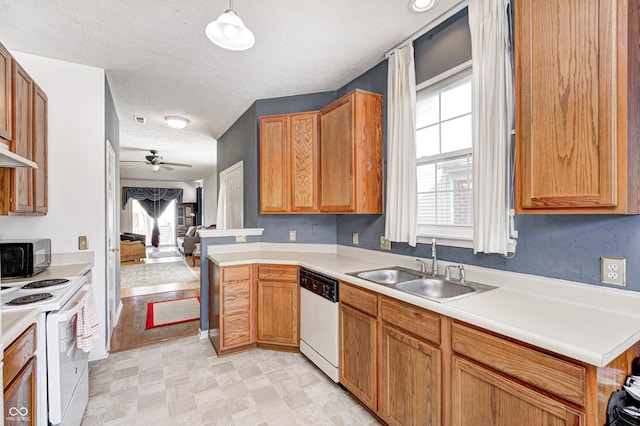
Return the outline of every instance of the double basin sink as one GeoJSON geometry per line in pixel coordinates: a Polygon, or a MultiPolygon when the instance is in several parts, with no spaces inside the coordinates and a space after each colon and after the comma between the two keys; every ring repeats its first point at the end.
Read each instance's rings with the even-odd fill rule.
{"type": "Polygon", "coordinates": [[[459,282],[446,279],[406,268],[396,266],[394,267],[349,273],[351,275],[375,283],[390,287],[393,287],[401,291],[439,302],[446,302],[463,297],[488,291],[497,287],[470,282],[459,282]]]}

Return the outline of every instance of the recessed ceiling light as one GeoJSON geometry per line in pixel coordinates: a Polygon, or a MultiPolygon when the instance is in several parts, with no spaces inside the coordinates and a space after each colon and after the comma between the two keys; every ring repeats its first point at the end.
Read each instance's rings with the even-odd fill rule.
{"type": "Polygon", "coordinates": [[[190,121],[187,119],[182,117],[176,116],[166,116],[165,119],[168,125],[173,128],[178,129],[182,129],[186,127],[186,126],[190,121]]]}
{"type": "Polygon", "coordinates": [[[413,13],[421,13],[425,12],[434,6],[435,2],[435,0],[410,0],[408,6],[409,10],[413,13]]]}

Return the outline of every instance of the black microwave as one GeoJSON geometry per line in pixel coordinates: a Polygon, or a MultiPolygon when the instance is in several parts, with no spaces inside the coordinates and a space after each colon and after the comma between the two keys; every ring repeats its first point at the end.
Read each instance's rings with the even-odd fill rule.
{"type": "Polygon", "coordinates": [[[0,279],[30,277],[35,275],[43,271],[50,265],[51,259],[51,239],[33,239],[31,240],[0,240],[0,279]]]}

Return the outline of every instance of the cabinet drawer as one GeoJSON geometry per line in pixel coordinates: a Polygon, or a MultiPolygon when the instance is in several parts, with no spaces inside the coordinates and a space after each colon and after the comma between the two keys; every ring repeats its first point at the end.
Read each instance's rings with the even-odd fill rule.
{"type": "Polygon", "coordinates": [[[434,343],[440,344],[440,315],[397,301],[384,297],[382,300],[381,311],[382,319],[387,322],[425,339],[434,343]]]}
{"type": "Polygon", "coordinates": [[[258,268],[258,279],[261,280],[293,281],[297,282],[298,278],[298,269],[297,267],[278,265],[259,265],[258,268]]]}
{"type": "Polygon", "coordinates": [[[456,352],[523,381],[580,405],[585,406],[585,378],[586,372],[584,367],[554,357],[535,350],[454,322],[452,326],[452,349],[456,352]]]}
{"type": "Polygon", "coordinates": [[[248,312],[250,309],[250,297],[251,283],[247,281],[248,282],[227,283],[223,284],[222,294],[223,302],[222,304],[223,314],[227,314],[241,312],[248,312]]]}
{"type": "Polygon", "coordinates": [[[225,267],[221,268],[222,270],[222,281],[225,282],[242,281],[250,279],[251,265],[243,265],[241,266],[225,267]]]}
{"type": "Polygon", "coordinates": [[[245,313],[241,314],[237,314],[223,317],[222,349],[226,349],[232,347],[246,345],[252,343],[251,328],[251,319],[249,313],[245,313]]]}
{"type": "Polygon", "coordinates": [[[342,303],[347,304],[361,311],[369,314],[373,316],[377,316],[378,305],[377,304],[377,296],[375,293],[355,287],[343,282],[340,282],[339,293],[339,301],[342,303]]]}
{"type": "Polygon", "coordinates": [[[36,324],[33,324],[14,341],[9,345],[4,354],[3,363],[4,361],[3,372],[3,386],[7,386],[27,363],[30,358],[34,356],[37,345],[36,324]]]}

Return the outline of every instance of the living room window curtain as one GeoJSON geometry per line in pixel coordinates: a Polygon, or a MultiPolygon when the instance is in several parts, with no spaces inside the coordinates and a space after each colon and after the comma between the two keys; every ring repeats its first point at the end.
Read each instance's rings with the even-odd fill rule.
{"type": "Polygon", "coordinates": [[[388,112],[387,179],[385,227],[385,238],[391,241],[400,242],[406,242],[415,248],[417,239],[417,201],[416,154],[415,124],[416,120],[416,92],[414,54],[414,49],[411,43],[393,51],[389,57],[387,105],[388,112]]]}
{"type": "Polygon", "coordinates": [[[513,107],[512,73],[509,52],[509,23],[508,12],[509,0],[469,0],[469,24],[471,32],[473,65],[473,111],[472,128],[474,144],[473,179],[473,194],[474,252],[508,254],[509,232],[509,170],[511,118],[513,107]]]}
{"type": "Polygon", "coordinates": [[[123,187],[122,194],[122,208],[124,209],[129,199],[133,199],[138,200],[141,206],[145,211],[154,221],[151,242],[154,247],[158,247],[160,232],[157,220],[173,200],[177,200],[178,204],[182,202],[183,190],[174,188],[155,188],[133,187],[123,187]]]}

